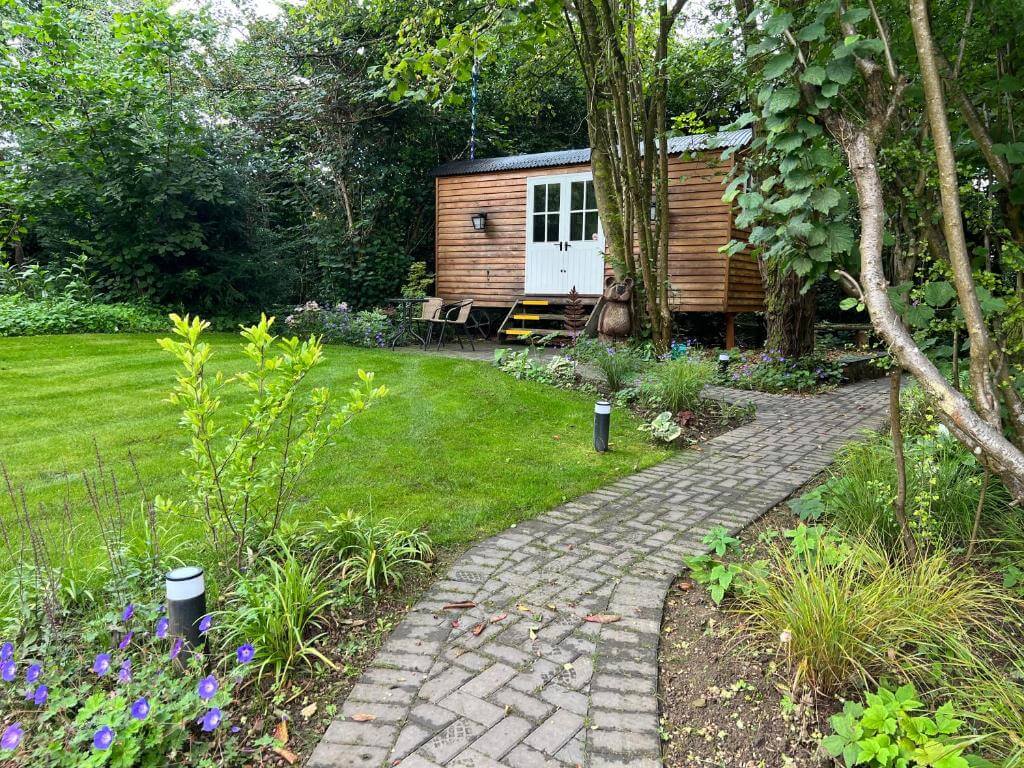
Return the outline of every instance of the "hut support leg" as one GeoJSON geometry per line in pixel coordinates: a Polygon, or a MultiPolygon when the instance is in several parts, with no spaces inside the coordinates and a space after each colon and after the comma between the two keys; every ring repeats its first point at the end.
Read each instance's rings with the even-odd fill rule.
{"type": "Polygon", "coordinates": [[[725,313],[725,349],[732,349],[736,347],[735,334],[735,313],[725,313]]]}

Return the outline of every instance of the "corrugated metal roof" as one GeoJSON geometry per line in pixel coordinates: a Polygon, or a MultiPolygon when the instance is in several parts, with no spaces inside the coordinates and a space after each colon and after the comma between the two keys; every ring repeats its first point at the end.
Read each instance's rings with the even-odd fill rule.
{"type": "MultiPolygon", "coordinates": [[[[458,160],[441,165],[434,170],[434,176],[451,176],[581,164],[590,162],[590,148],[560,151],[470,160],[458,160]]],[[[668,149],[670,154],[676,154],[692,151],[744,146],[752,140],[752,131],[747,129],[712,134],[703,134],[673,137],[669,138],[668,149]]]]}

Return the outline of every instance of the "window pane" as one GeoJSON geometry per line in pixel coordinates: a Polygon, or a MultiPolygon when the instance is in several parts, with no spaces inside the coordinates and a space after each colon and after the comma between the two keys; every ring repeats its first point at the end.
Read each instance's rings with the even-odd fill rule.
{"type": "Polygon", "coordinates": [[[592,180],[585,183],[586,192],[585,201],[585,208],[590,209],[596,209],[596,199],[592,180]]]}
{"type": "Polygon", "coordinates": [[[545,242],[545,217],[543,214],[533,215],[533,221],[532,242],[545,242]]]}
{"type": "Polygon", "coordinates": [[[547,215],[547,236],[546,240],[549,242],[555,242],[559,240],[559,215],[555,213],[547,215]]]}
{"type": "Polygon", "coordinates": [[[545,193],[546,185],[536,185],[534,188],[534,197],[533,210],[538,213],[546,211],[545,204],[545,193]]]}
{"type": "Polygon", "coordinates": [[[570,216],[570,232],[569,239],[572,241],[578,241],[583,239],[583,223],[584,214],[581,212],[572,212],[570,216]]]}
{"type": "Polygon", "coordinates": [[[560,196],[561,184],[550,184],[546,186],[548,191],[547,200],[547,212],[555,212],[559,211],[560,205],[560,196]]]}
{"type": "Polygon", "coordinates": [[[575,211],[581,210],[585,207],[584,190],[584,182],[571,182],[571,201],[570,210],[575,211]]]}
{"type": "Polygon", "coordinates": [[[595,211],[590,211],[585,214],[586,218],[585,239],[594,239],[594,237],[598,231],[598,213],[595,211]]]}

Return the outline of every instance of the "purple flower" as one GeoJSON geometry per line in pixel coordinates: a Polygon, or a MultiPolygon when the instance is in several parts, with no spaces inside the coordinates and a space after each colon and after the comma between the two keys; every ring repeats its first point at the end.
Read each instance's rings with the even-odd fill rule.
{"type": "Polygon", "coordinates": [[[97,676],[103,676],[109,671],[111,664],[111,659],[110,654],[104,653],[100,653],[95,658],[92,670],[97,676]]]}
{"type": "Polygon", "coordinates": [[[127,683],[131,682],[132,676],[131,672],[132,668],[132,664],[131,659],[127,659],[121,664],[118,676],[119,683],[127,683]]]}
{"type": "Polygon", "coordinates": [[[129,603],[123,610],[122,619],[123,622],[127,622],[131,620],[134,615],[135,610],[134,605],[129,603]]]}
{"type": "Polygon", "coordinates": [[[212,674],[198,681],[197,692],[200,698],[205,701],[211,699],[216,693],[219,687],[217,680],[212,674]]]}
{"type": "Polygon", "coordinates": [[[5,662],[11,660],[13,656],[13,644],[10,642],[5,642],[0,648],[0,662],[5,662]]]}
{"type": "Polygon", "coordinates": [[[254,658],[255,652],[253,645],[247,643],[238,647],[236,654],[237,660],[239,664],[245,664],[250,662],[254,658]]]}
{"type": "Polygon", "coordinates": [[[173,660],[177,658],[181,650],[183,645],[183,640],[179,637],[175,637],[169,656],[170,659],[173,660]]]}
{"type": "Polygon", "coordinates": [[[39,685],[34,692],[32,696],[32,701],[36,706],[41,707],[45,705],[48,697],[48,687],[45,685],[39,685]]]}
{"type": "Polygon", "coordinates": [[[169,624],[169,620],[165,617],[161,617],[156,624],[155,634],[157,638],[162,639],[166,637],[169,624]]]}
{"type": "Polygon", "coordinates": [[[105,724],[95,732],[93,740],[93,747],[98,750],[104,750],[109,749],[113,742],[116,735],[114,730],[105,724]]]}
{"type": "Polygon", "coordinates": [[[38,664],[31,664],[26,671],[26,681],[29,683],[35,683],[39,678],[43,668],[38,664]]]}
{"type": "Polygon", "coordinates": [[[208,632],[212,626],[212,617],[208,613],[199,621],[198,629],[201,634],[204,634],[208,632]]]}
{"type": "Polygon", "coordinates": [[[11,751],[15,750],[19,745],[23,739],[24,733],[20,722],[16,722],[6,728],[0,738],[0,749],[11,751]]]}
{"type": "Polygon", "coordinates": [[[142,721],[146,719],[150,711],[150,705],[147,698],[142,697],[133,703],[130,709],[130,715],[133,719],[142,721]]]}
{"type": "Polygon", "coordinates": [[[131,642],[134,633],[130,630],[122,639],[119,644],[119,649],[122,650],[126,649],[131,642]]]}
{"type": "Polygon", "coordinates": [[[0,667],[0,677],[6,682],[14,682],[16,675],[16,662],[12,659],[4,662],[0,667]]]}
{"type": "Polygon", "coordinates": [[[202,730],[205,732],[211,732],[218,727],[222,719],[222,711],[218,708],[214,707],[214,708],[209,709],[201,719],[196,722],[202,723],[202,730]]]}

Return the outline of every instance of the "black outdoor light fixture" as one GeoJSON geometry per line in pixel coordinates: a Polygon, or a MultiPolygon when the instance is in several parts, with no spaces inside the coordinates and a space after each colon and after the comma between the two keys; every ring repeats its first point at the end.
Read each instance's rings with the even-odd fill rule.
{"type": "Polygon", "coordinates": [[[183,566],[172,570],[166,574],[165,579],[168,626],[168,634],[183,639],[187,645],[193,649],[200,648],[203,639],[198,625],[206,613],[204,569],[193,566],[183,566]]]}
{"type": "Polygon", "coordinates": [[[607,452],[609,443],[611,403],[606,400],[599,400],[595,405],[594,411],[595,415],[594,420],[594,447],[597,452],[607,452]]]}
{"type": "Polygon", "coordinates": [[[486,226],[487,216],[486,212],[479,212],[471,215],[472,226],[475,231],[484,231],[486,226]]]}
{"type": "Polygon", "coordinates": [[[728,367],[731,361],[730,355],[726,353],[721,353],[718,357],[718,367],[720,375],[724,377],[727,373],[728,367]]]}

